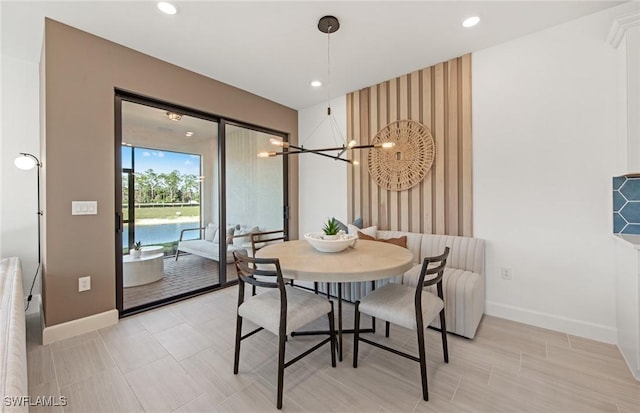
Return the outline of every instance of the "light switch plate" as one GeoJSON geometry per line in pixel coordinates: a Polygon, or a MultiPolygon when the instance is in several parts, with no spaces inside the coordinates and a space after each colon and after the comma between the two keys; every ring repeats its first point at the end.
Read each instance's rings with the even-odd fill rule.
{"type": "Polygon", "coordinates": [[[97,201],[72,201],[72,215],[97,215],[97,201]]]}

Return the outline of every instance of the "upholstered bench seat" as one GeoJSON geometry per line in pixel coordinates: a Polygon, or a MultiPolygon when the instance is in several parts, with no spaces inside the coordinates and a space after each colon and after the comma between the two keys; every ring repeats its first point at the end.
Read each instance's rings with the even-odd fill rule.
{"type": "MultiPolygon", "coordinates": [[[[415,286],[421,263],[425,257],[437,256],[443,252],[446,246],[451,248],[444,273],[443,282],[446,321],[448,331],[468,338],[473,338],[484,313],[485,303],[485,244],[484,240],[470,237],[414,233],[399,231],[377,231],[376,238],[380,239],[393,238],[407,236],[407,248],[413,252],[416,265],[401,277],[396,277],[393,281],[406,285],[415,286]]],[[[435,319],[431,326],[439,327],[439,318],[435,319]]],[[[429,290],[435,293],[435,286],[430,286],[429,290]]]]}
{"type": "MultiPolygon", "coordinates": [[[[413,252],[415,266],[404,274],[400,274],[390,279],[378,281],[376,285],[380,286],[391,282],[414,287],[417,279],[422,261],[426,257],[441,255],[447,245],[451,249],[443,276],[443,285],[447,328],[448,332],[457,334],[469,338],[473,338],[484,313],[485,305],[485,240],[469,237],[415,233],[400,231],[390,231],[378,230],[375,234],[377,239],[386,239],[407,236],[407,248],[413,252]]],[[[342,292],[344,299],[354,302],[370,293],[372,289],[370,282],[344,284],[342,292]]],[[[337,295],[336,285],[331,285],[331,295],[337,295]]],[[[439,319],[437,316],[431,325],[439,328],[439,319]]],[[[431,292],[435,292],[435,286],[427,287],[431,292]]],[[[325,291],[324,283],[320,283],[320,290],[325,291]]]]}
{"type": "Polygon", "coordinates": [[[0,392],[3,399],[0,411],[7,412],[28,412],[28,403],[11,403],[10,400],[17,400],[28,395],[26,351],[26,335],[24,301],[22,283],[22,273],[20,259],[13,257],[0,260],[0,392]]]}

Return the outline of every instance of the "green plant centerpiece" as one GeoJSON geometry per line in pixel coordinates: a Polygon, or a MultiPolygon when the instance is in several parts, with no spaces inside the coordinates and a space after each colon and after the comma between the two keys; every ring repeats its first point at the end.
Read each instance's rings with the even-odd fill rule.
{"type": "Polygon", "coordinates": [[[340,230],[338,222],[335,218],[330,218],[325,224],[323,228],[324,236],[323,234],[323,239],[329,239],[329,240],[338,238],[338,234],[340,230]]]}

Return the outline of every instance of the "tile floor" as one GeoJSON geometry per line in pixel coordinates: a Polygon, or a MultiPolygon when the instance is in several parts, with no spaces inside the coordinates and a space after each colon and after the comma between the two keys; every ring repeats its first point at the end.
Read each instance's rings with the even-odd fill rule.
{"type": "MultiPolygon", "coordinates": [[[[427,330],[427,342],[430,402],[422,401],[418,364],[361,343],[358,369],[351,368],[352,337],[345,336],[345,360],[331,369],[328,347],[324,347],[285,370],[284,411],[327,412],[594,412],[637,413],[640,409],[640,383],[633,379],[615,346],[486,316],[474,341],[449,335],[450,364],[443,363],[438,331],[427,330]]],[[[265,330],[243,342],[239,375],[232,375],[234,329],[237,288],[232,287],[121,320],[118,325],[45,346],[39,344],[37,318],[28,318],[28,370],[30,395],[67,396],[69,404],[65,407],[30,410],[56,412],[275,412],[276,338],[265,330]]],[[[407,330],[393,327],[390,340],[378,334],[376,340],[388,340],[408,350],[416,350],[414,335],[407,330]]],[[[288,341],[288,355],[295,355],[317,339],[313,337],[296,337],[288,341]]],[[[353,305],[345,305],[345,324],[350,325],[353,318],[353,305]]],[[[321,321],[313,328],[325,326],[321,321]]]]}

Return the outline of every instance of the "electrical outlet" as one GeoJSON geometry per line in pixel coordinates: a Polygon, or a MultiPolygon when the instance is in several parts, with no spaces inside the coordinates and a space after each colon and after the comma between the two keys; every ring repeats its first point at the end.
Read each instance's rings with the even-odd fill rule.
{"type": "Polygon", "coordinates": [[[502,279],[507,280],[512,280],[512,271],[511,267],[502,267],[501,270],[501,275],[502,279]]]}
{"type": "Polygon", "coordinates": [[[79,277],[78,280],[78,291],[80,292],[87,291],[91,289],[91,278],[90,276],[86,276],[84,277],[79,277]]]}

